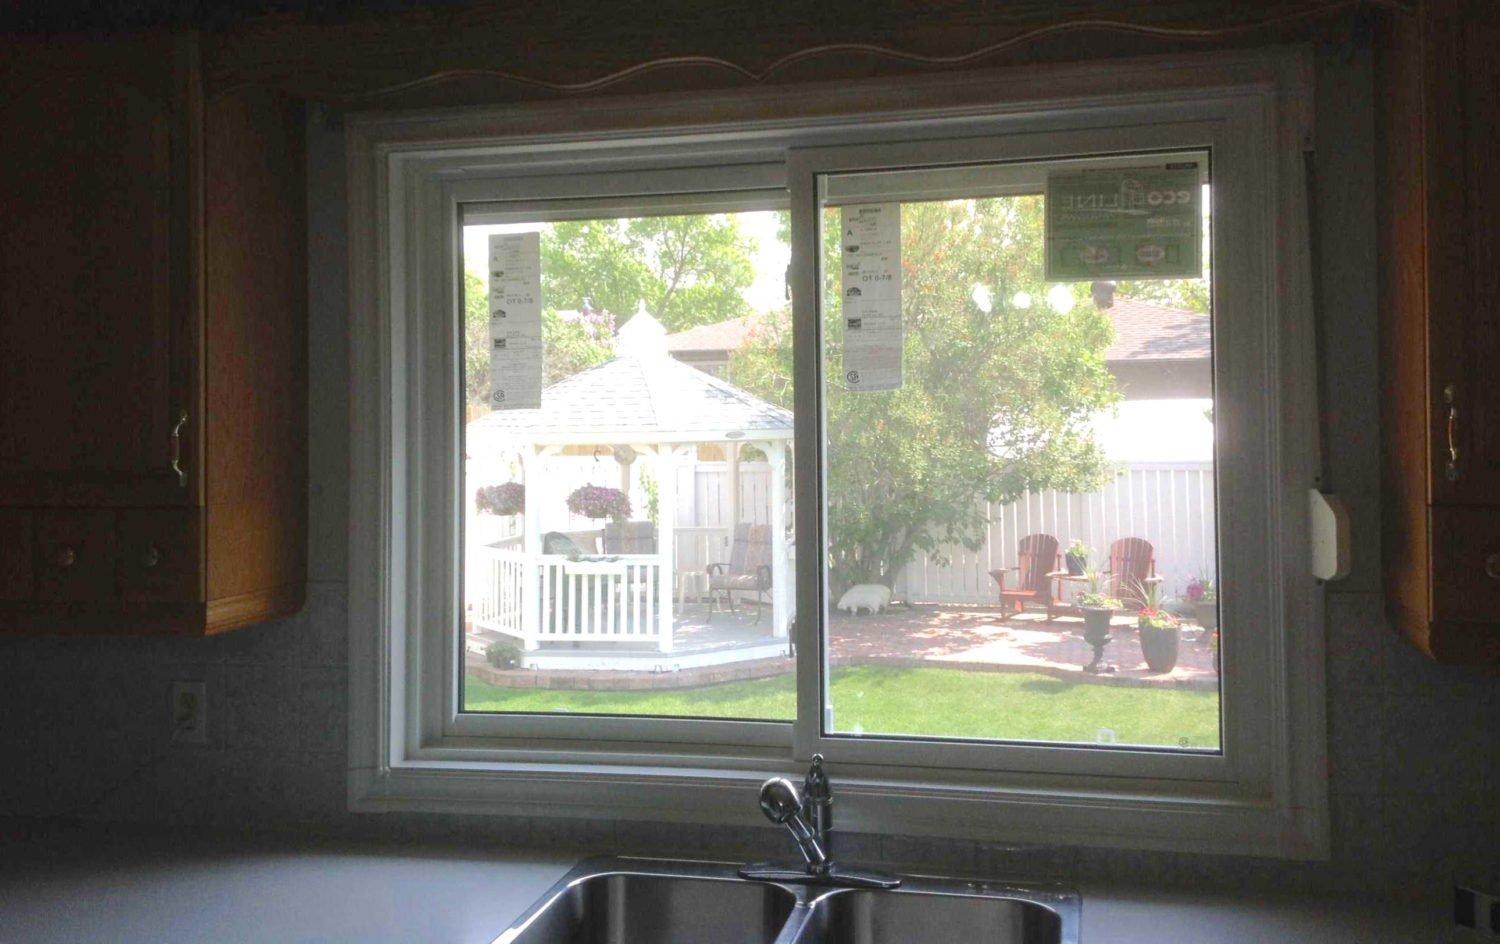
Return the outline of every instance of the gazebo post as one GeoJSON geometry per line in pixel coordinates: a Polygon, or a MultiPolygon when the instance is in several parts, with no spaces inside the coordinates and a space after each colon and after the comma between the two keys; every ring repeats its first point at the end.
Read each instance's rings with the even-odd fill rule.
{"type": "Polygon", "coordinates": [[[767,441],[760,446],[767,456],[770,476],[770,520],[772,544],[772,621],[773,637],[784,638],[787,634],[789,576],[786,532],[786,486],[785,479],[786,457],[785,443],[780,441],[767,441]]]}
{"type": "Polygon", "coordinates": [[[542,501],[539,486],[542,476],[543,453],[534,445],[528,443],[520,449],[526,496],[524,508],[521,619],[521,630],[524,651],[533,651],[539,648],[541,588],[539,581],[539,556],[542,551],[540,527],[542,501]]]}
{"type": "Polygon", "coordinates": [[[735,532],[741,519],[741,501],[740,456],[741,442],[730,440],[725,443],[728,484],[728,512],[729,532],[726,551],[732,549],[735,532]]]}
{"type": "Polygon", "coordinates": [[[656,448],[656,466],[658,497],[658,555],[662,562],[658,584],[659,650],[669,654],[673,649],[674,614],[673,605],[676,576],[675,543],[675,531],[677,488],[677,463],[680,447],[674,444],[659,444],[656,448]]]}

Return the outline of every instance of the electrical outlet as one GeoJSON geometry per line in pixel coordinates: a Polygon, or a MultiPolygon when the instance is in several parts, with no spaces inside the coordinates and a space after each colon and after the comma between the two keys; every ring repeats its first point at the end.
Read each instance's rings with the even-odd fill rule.
{"type": "Polygon", "coordinates": [[[1459,885],[1455,887],[1454,916],[1455,923],[1460,929],[1457,941],[1500,941],[1500,897],[1472,888],[1459,885]]]}
{"type": "Polygon", "coordinates": [[[206,681],[182,681],[173,683],[171,697],[172,741],[178,743],[207,744],[207,706],[206,681]]]}

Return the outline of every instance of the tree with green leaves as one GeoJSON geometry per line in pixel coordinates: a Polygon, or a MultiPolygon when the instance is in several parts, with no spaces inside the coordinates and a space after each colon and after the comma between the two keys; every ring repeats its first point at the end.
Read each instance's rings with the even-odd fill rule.
{"type": "MultiPolygon", "coordinates": [[[[615,329],[643,306],[671,331],[732,319],[750,313],[744,294],[754,281],[753,243],[732,214],[688,215],[557,222],[543,229],[541,237],[544,363],[544,384],[550,384],[613,357],[615,329]]],[[[467,401],[474,410],[485,410],[489,383],[488,306],[482,277],[465,273],[465,384],[467,401]]]]}
{"type": "MultiPolygon", "coordinates": [[[[600,309],[562,310],[549,306],[542,311],[544,351],[544,385],[548,385],[613,357],[615,321],[612,313],[600,309]]],[[[488,409],[487,396],[490,384],[489,317],[484,281],[474,273],[465,273],[464,353],[465,361],[465,395],[470,408],[482,412],[488,409]]]]}
{"type": "MultiPolygon", "coordinates": [[[[898,391],[852,393],[839,384],[842,328],[839,282],[838,210],[829,211],[825,223],[824,337],[830,575],[835,594],[856,583],[890,584],[919,550],[937,555],[944,544],[978,548],[988,525],[987,504],[1010,502],[1028,491],[1049,488],[1088,492],[1103,484],[1111,469],[1092,437],[1091,419],[1119,398],[1104,356],[1113,334],[1109,316],[1088,302],[1087,284],[1075,288],[1077,303],[1066,313],[1049,307],[1042,278],[1042,200],[1037,196],[904,204],[902,208],[904,383],[898,391]]],[[[790,407],[792,390],[790,318],[762,318],[733,359],[735,381],[777,404],[790,407]]]]}
{"type": "Polygon", "coordinates": [[[611,312],[622,323],[642,305],[670,331],[727,320],[750,312],[744,294],[754,280],[753,243],[732,214],[698,214],[692,215],[558,222],[543,234],[541,245],[544,304],[558,310],[583,310],[586,300],[593,308],[611,312]]]}

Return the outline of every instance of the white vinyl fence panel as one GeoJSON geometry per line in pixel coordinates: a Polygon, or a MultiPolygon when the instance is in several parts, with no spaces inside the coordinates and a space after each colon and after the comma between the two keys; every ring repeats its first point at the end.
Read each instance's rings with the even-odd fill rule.
{"type": "Polygon", "coordinates": [[[1196,575],[1214,575],[1216,563],[1214,484],[1211,462],[1133,464],[1097,493],[1079,494],[1050,490],[1027,494],[1013,503],[990,506],[986,539],[976,551],[958,545],[942,549],[946,562],[939,563],[936,555],[919,554],[896,580],[895,595],[913,602],[982,604],[998,602],[995,583],[989,572],[1016,566],[1018,541],[1032,533],[1046,533],[1058,538],[1060,551],[1077,538],[1094,550],[1094,561],[1104,564],[1111,542],[1124,537],[1141,537],[1153,543],[1157,574],[1163,578],[1166,595],[1180,595],[1188,581],[1196,575]]]}

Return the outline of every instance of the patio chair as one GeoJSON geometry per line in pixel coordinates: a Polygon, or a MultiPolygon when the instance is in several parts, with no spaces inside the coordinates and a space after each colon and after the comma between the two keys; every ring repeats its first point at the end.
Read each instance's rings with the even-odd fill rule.
{"type": "Polygon", "coordinates": [[[1140,598],[1139,586],[1160,581],[1154,571],[1154,549],[1152,544],[1144,539],[1129,537],[1116,540],[1110,547],[1109,568],[1103,572],[1108,579],[1109,594],[1131,607],[1138,607],[1145,604],[1140,598]]]}
{"type": "Polygon", "coordinates": [[[1054,590],[1057,578],[1053,574],[1059,567],[1059,541],[1053,536],[1041,532],[1023,537],[1018,546],[1018,565],[1012,568],[989,571],[997,584],[1002,604],[1011,614],[1022,613],[1027,604],[1040,605],[1047,607],[1048,619],[1052,619],[1056,594],[1054,590]],[[1015,587],[1007,587],[1007,575],[1014,571],[1017,576],[1015,587]]]}
{"type": "Polygon", "coordinates": [[[611,521],[606,524],[603,530],[603,554],[655,554],[657,550],[656,526],[650,521],[638,521],[616,522],[611,521]]]}
{"type": "Polygon", "coordinates": [[[727,563],[710,563],[707,567],[711,605],[724,601],[726,609],[733,614],[736,592],[754,592],[757,607],[756,622],[759,623],[772,582],[771,559],[771,529],[769,525],[755,525],[743,522],[736,525],[730,559],[727,563]]]}

